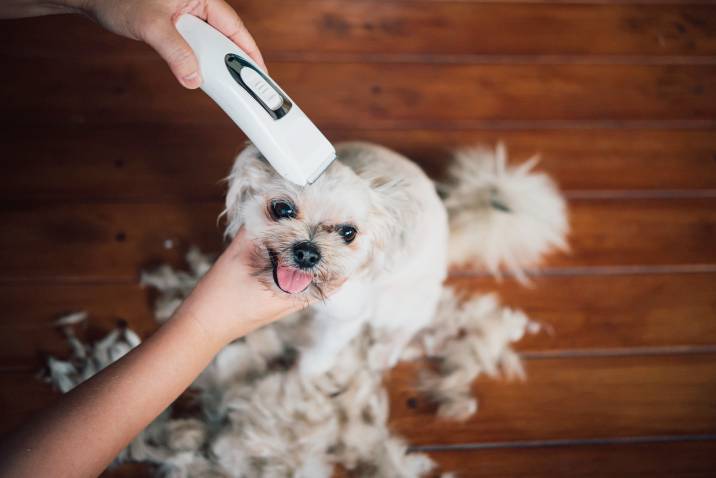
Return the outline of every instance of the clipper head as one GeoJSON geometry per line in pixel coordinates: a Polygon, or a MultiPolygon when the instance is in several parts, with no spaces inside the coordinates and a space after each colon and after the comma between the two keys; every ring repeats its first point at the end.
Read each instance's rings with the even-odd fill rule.
{"type": "Polygon", "coordinates": [[[268,144],[254,143],[271,165],[282,177],[299,186],[305,186],[314,183],[331,164],[336,158],[335,148],[315,126],[303,115],[289,115],[271,124],[270,140],[263,142],[268,144]]]}
{"type": "Polygon", "coordinates": [[[314,183],[333,162],[337,157],[334,151],[333,153],[326,156],[324,160],[320,163],[318,168],[314,172],[310,174],[307,180],[307,184],[310,185],[314,183]]]}

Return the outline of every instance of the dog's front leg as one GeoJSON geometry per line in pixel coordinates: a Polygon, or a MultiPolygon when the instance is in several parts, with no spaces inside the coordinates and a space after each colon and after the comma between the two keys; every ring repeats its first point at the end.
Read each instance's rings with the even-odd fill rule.
{"type": "Polygon", "coordinates": [[[300,373],[307,378],[312,378],[325,373],[332,369],[340,352],[347,346],[350,341],[360,333],[365,321],[359,319],[343,320],[327,315],[320,315],[313,318],[311,325],[311,343],[306,347],[300,349],[299,366],[300,373]]]}

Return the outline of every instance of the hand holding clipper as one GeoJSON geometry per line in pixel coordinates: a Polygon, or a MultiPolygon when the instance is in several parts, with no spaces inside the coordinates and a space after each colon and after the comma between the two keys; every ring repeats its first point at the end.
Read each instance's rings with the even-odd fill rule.
{"type": "Polygon", "coordinates": [[[176,24],[177,29],[192,48],[198,60],[203,81],[201,89],[214,100],[249,138],[278,173],[289,181],[302,186],[314,182],[335,158],[335,149],[290,97],[235,44],[208,24],[193,16],[185,14],[180,17],[176,24]]]}

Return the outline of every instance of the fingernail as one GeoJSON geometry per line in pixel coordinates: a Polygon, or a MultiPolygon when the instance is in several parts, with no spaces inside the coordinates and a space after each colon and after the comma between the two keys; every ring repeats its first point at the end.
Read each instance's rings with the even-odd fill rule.
{"type": "Polygon", "coordinates": [[[198,72],[194,72],[182,78],[182,81],[185,86],[190,88],[194,88],[198,87],[201,83],[201,79],[198,72]]]}

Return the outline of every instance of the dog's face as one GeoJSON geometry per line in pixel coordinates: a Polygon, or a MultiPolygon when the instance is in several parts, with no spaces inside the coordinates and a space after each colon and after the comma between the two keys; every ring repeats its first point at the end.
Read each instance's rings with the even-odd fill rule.
{"type": "Polygon", "coordinates": [[[256,247],[252,265],[256,274],[264,284],[290,294],[310,294],[321,297],[326,289],[362,274],[370,274],[380,267],[381,257],[391,230],[389,213],[382,203],[384,199],[367,181],[355,174],[351,169],[336,160],[312,186],[299,187],[281,178],[265,161],[253,146],[249,146],[239,156],[229,179],[230,183],[227,195],[228,236],[234,236],[242,226],[256,247]]]}

